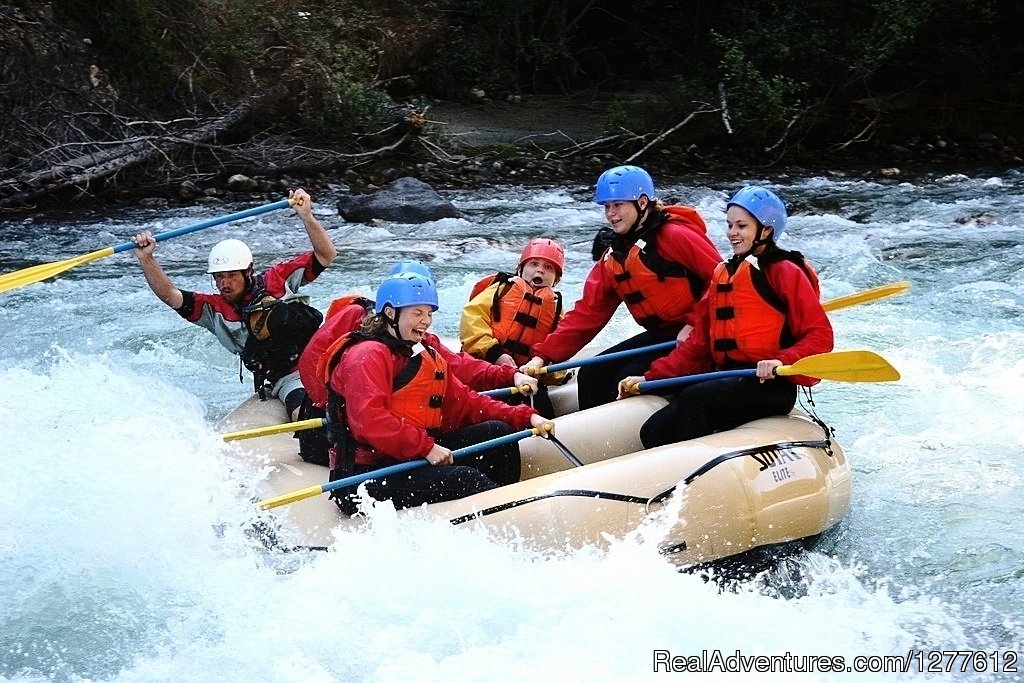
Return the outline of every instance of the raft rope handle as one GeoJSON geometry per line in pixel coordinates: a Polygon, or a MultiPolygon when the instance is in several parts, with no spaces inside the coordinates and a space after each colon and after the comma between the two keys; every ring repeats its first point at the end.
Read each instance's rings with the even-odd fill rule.
{"type": "MultiPolygon", "coordinates": [[[[761,446],[724,453],[705,463],[685,478],[682,482],[683,486],[688,486],[696,479],[722,463],[735,458],[790,448],[818,448],[823,450],[831,456],[830,449],[830,443],[827,438],[823,440],[786,442],[780,442],[765,444],[761,446]]],[[[677,484],[647,500],[645,507],[645,513],[649,514],[651,505],[662,502],[671,495],[678,488],[677,484]]]]}
{"type": "Polygon", "coordinates": [[[834,451],[832,448],[832,439],[835,435],[834,429],[824,422],[817,414],[815,410],[816,406],[813,399],[812,391],[810,387],[801,387],[800,402],[801,409],[803,409],[813,421],[820,426],[824,434],[826,445],[824,449],[826,453],[830,458],[834,458],[834,451]],[[807,404],[803,403],[806,398],[807,404]]]}

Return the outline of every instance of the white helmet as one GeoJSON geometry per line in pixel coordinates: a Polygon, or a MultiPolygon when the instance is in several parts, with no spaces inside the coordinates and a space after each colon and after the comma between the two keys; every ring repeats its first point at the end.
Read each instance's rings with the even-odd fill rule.
{"type": "Polygon", "coordinates": [[[245,243],[237,239],[227,239],[216,244],[212,249],[209,255],[208,273],[213,273],[229,271],[245,271],[253,265],[252,253],[245,243]]]}

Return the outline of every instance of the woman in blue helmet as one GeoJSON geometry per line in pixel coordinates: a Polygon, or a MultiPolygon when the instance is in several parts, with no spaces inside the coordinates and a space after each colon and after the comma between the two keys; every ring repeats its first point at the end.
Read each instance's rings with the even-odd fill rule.
{"type": "Polygon", "coordinates": [[[647,449],[726,430],[762,417],[787,414],[795,405],[798,386],[811,387],[820,380],[802,376],[775,377],[775,368],[833,349],[833,330],[820,300],[817,275],[799,252],[783,250],[776,243],[786,228],[787,216],[784,204],[773,192],[757,185],[740,189],[727,203],[727,238],[735,255],[717,267],[712,282],[697,308],[697,322],[690,336],[667,356],[654,362],[644,375],[627,377],[620,385],[620,398],[633,394],[638,382],[729,369],[756,368],[757,375],[711,379],[684,387],[668,405],[654,414],[641,428],[641,440],[647,449]]]}
{"type": "MultiPolygon", "coordinates": [[[[388,276],[377,289],[374,315],[366,319],[358,332],[347,335],[328,351],[322,374],[328,386],[328,419],[332,426],[330,462],[332,480],[423,457],[432,465],[366,483],[368,495],[376,499],[389,499],[399,508],[454,499],[518,481],[520,472],[519,448],[515,443],[488,450],[454,464],[451,451],[533,426],[549,432],[554,426],[527,406],[512,406],[473,392],[454,376],[445,357],[425,342],[438,300],[434,282],[416,273],[406,272],[388,276]]],[[[350,490],[339,492],[336,501],[345,512],[356,512],[350,490]]]]}
{"type": "MultiPolygon", "coordinates": [[[[585,282],[582,295],[552,333],[531,348],[533,357],[521,368],[527,373],[553,362],[563,362],[578,352],[606,326],[621,303],[625,303],[632,317],[645,331],[603,351],[609,353],[652,345],[672,339],[683,340],[691,328],[693,307],[703,294],[721,255],[707,236],[705,223],[694,208],[659,203],[651,176],[638,166],[618,166],[604,172],[596,183],[595,201],[603,207],[609,226],[600,233],[603,247],[585,282]]],[[[583,367],[578,376],[579,408],[584,409],[615,400],[618,382],[626,376],[638,374],[666,350],[583,367]]]]}

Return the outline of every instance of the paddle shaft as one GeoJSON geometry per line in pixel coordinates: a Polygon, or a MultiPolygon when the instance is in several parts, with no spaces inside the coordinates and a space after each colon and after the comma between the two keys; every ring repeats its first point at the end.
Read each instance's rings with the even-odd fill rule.
{"type": "MultiPolygon", "coordinates": [[[[135,242],[127,242],[116,246],[108,247],[60,261],[40,264],[9,273],[0,274],[0,293],[54,277],[72,268],[92,262],[136,247],[135,242]]],[[[163,240],[180,235],[282,208],[291,205],[291,200],[283,200],[275,203],[249,209],[206,221],[193,225],[167,231],[155,235],[156,241],[163,240]]]]}
{"type": "MultiPolygon", "coordinates": [[[[223,224],[266,213],[291,206],[291,200],[285,199],[277,202],[248,209],[208,220],[195,224],[161,232],[154,235],[154,239],[158,242],[223,224]]],[[[120,253],[137,247],[132,240],[113,247],[113,253],[120,253]]]]}
{"type": "MultiPolygon", "coordinates": [[[[879,382],[894,381],[900,378],[899,373],[883,358],[874,352],[863,350],[850,350],[846,351],[834,351],[808,356],[797,361],[792,365],[777,366],[773,371],[776,376],[804,375],[810,377],[849,382],[879,382]]],[[[757,370],[752,368],[719,371],[654,380],[648,380],[638,383],[631,391],[635,393],[668,387],[678,387],[704,381],[732,377],[757,376],[757,370]]]]}
{"type": "Polygon", "coordinates": [[[719,371],[655,380],[649,380],[641,382],[637,385],[637,392],[645,392],[663,388],[683,386],[708,380],[747,376],[756,376],[756,369],[740,369],[719,371]]]}
{"type": "MultiPolygon", "coordinates": [[[[338,489],[356,485],[362,482],[408,471],[430,465],[426,459],[419,458],[393,465],[300,490],[260,502],[261,509],[269,509],[338,489]]],[[[531,428],[452,451],[451,456],[455,459],[492,448],[516,442],[539,433],[536,429],[531,428]]]]}
{"type": "Polygon", "coordinates": [[[675,340],[668,341],[647,346],[604,354],[597,355],[586,358],[571,360],[546,366],[540,369],[542,374],[591,365],[633,356],[665,350],[670,350],[678,344],[675,340]]]}
{"type": "MultiPolygon", "coordinates": [[[[595,364],[663,350],[670,350],[676,346],[677,341],[673,340],[652,345],[605,354],[601,354],[582,359],[572,359],[564,362],[552,364],[539,369],[535,374],[542,374],[595,364]]],[[[904,293],[910,289],[911,283],[903,281],[888,284],[825,301],[822,305],[825,310],[829,312],[853,306],[904,293]]]]}
{"type": "Polygon", "coordinates": [[[285,432],[294,432],[320,428],[326,425],[326,419],[322,418],[312,418],[305,420],[274,425],[233,432],[226,433],[222,435],[222,439],[226,442],[272,435],[285,432]]]}

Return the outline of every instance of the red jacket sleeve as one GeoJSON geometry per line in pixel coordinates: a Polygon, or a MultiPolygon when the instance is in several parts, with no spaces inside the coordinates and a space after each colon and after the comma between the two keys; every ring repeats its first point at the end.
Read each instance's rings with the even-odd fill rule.
{"type": "MultiPolygon", "coordinates": [[[[658,235],[656,247],[663,258],[674,263],[680,264],[692,271],[705,283],[705,288],[710,281],[716,267],[722,260],[717,248],[705,234],[680,224],[676,219],[665,224],[658,235]]],[[[695,317],[691,311],[688,322],[693,326],[695,317]]]]}
{"type": "Polygon", "coordinates": [[[507,423],[517,430],[530,427],[530,419],[535,411],[528,405],[513,406],[479,394],[470,389],[455,377],[450,377],[443,405],[441,430],[445,432],[490,420],[499,420],[507,423]]]}
{"type": "Polygon", "coordinates": [[[654,361],[644,375],[645,379],[651,380],[688,375],[711,371],[714,367],[714,362],[710,352],[710,340],[709,319],[710,299],[707,292],[693,308],[693,329],[687,339],[668,354],[654,361]]]}
{"type": "MultiPolygon", "coordinates": [[[[402,461],[424,457],[436,442],[423,428],[410,424],[389,410],[391,389],[397,362],[391,351],[381,343],[363,342],[354,345],[346,351],[331,377],[331,388],[345,396],[348,426],[357,441],[392,459],[402,461]]],[[[526,405],[512,406],[475,393],[449,373],[443,404],[440,431],[445,432],[488,420],[502,420],[518,430],[529,427],[533,409],[526,405]]]]}
{"type": "Polygon", "coordinates": [[[621,301],[612,284],[612,279],[600,259],[591,269],[584,284],[581,297],[565,315],[554,330],[542,341],[532,347],[531,353],[542,358],[548,362],[561,362],[573,356],[595,337],[610,321],[621,301]]]}
{"type": "MultiPolygon", "coordinates": [[[[777,358],[789,366],[806,356],[833,351],[834,345],[834,332],[827,315],[813,286],[799,266],[789,261],[779,261],[771,264],[767,271],[768,280],[772,288],[786,304],[788,325],[795,341],[792,345],[781,350],[777,358]]],[[[790,380],[806,386],[817,384],[821,380],[804,376],[789,376],[790,380]]]]}
{"type": "Polygon", "coordinates": [[[456,353],[451,350],[435,335],[429,333],[424,336],[424,343],[434,349],[443,356],[449,366],[451,374],[468,387],[478,391],[509,387],[513,385],[516,369],[509,366],[498,366],[463,352],[456,353]]]}
{"type": "Polygon", "coordinates": [[[275,264],[264,273],[268,293],[280,298],[284,294],[286,282],[290,291],[295,292],[302,286],[315,280],[325,268],[315,256],[314,252],[309,251],[282,262],[275,264]]]}

